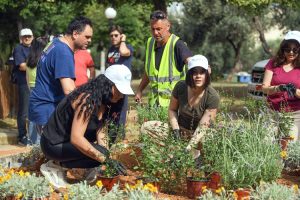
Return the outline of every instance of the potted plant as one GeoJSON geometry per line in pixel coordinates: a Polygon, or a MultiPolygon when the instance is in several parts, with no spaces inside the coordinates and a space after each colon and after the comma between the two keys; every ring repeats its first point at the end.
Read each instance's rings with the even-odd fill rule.
{"type": "Polygon", "coordinates": [[[289,142],[295,140],[295,135],[292,133],[297,131],[293,125],[294,120],[293,119],[292,115],[290,112],[286,112],[282,109],[284,111],[278,112],[277,111],[274,115],[276,116],[274,118],[276,122],[277,120],[278,126],[278,136],[281,148],[284,151],[286,151],[287,147],[289,142]]]}
{"type": "Polygon", "coordinates": [[[209,185],[209,178],[206,177],[204,172],[198,169],[197,169],[194,168],[189,171],[189,174],[186,180],[187,186],[187,196],[192,199],[194,199],[202,195],[204,191],[209,185]]]}
{"type": "Polygon", "coordinates": [[[108,162],[105,163],[99,167],[99,173],[97,176],[97,180],[100,180],[102,183],[104,188],[108,191],[110,191],[115,184],[117,184],[118,180],[118,176],[119,176],[118,172],[115,167],[114,164],[114,162],[111,162],[109,159],[108,162]]]}
{"type": "Polygon", "coordinates": [[[289,147],[286,151],[286,156],[284,161],[285,165],[285,172],[286,172],[291,175],[299,176],[300,174],[300,141],[296,141],[290,144],[289,143],[289,147]]]}

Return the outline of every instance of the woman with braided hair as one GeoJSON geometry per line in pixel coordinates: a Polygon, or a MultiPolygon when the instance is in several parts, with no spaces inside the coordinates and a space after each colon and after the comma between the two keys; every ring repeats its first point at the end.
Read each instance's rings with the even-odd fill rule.
{"type": "Polygon", "coordinates": [[[107,122],[110,116],[121,111],[124,95],[130,95],[134,94],[130,86],[131,76],[130,70],[125,65],[111,65],[105,72],[94,79],[75,90],[63,99],[59,104],[46,125],[43,129],[43,133],[41,139],[41,148],[45,156],[51,160],[41,166],[41,173],[56,187],[65,187],[64,174],[64,168],[93,168],[98,166],[105,162],[113,162],[115,167],[120,174],[126,174],[126,171],[122,164],[116,161],[112,161],[109,156],[108,144],[105,133],[102,129],[107,122]]]}

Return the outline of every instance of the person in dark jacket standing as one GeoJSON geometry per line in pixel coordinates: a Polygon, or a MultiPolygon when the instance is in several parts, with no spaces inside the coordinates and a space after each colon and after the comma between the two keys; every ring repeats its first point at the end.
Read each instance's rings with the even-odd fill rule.
{"type": "Polygon", "coordinates": [[[26,121],[28,114],[29,95],[30,93],[29,89],[27,85],[26,76],[26,70],[27,66],[26,61],[30,51],[31,44],[33,40],[33,34],[30,28],[25,28],[20,31],[20,39],[21,43],[17,45],[14,49],[13,53],[14,63],[14,69],[15,75],[19,99],[18,100],[18,112],[17,116],[18,136],[18,140],[20,145],[26,145],[30,142],[29,141],[27,136],[26,121]]]}

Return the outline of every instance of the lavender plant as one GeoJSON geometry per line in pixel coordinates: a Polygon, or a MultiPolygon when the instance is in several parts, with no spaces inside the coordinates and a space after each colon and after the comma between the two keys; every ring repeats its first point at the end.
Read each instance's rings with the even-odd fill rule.
{"type": "Polygon", "coordinates": [[[292,200],[299,199],[299,191],[298,193],[297,189],[291,188],[290,187],[273,182],[271,183],[263,183],[258,187],[256,189],[251,196],[252,196],[251,199],[258,200],[268,200],[272,199],[281,200],[292,200]]]}
{"type": "Polygon", "coordinates": [[[240,115],[238,120],[233,120],[231,115],[222,115],[218,118],[222,123],[217,122],[214,128],[210,129],[203,142],[204,162],[206,164],[207,170],[220,172],[222,176],[223,182],[226,188],[231,189],[242,187],[249,187],[258,185],[260,180],[272,181],[279,177],[280,177],[283,166],[282,162],[280,159],[280,149],[278,144],[274,139],[275,135],[274,131],[270,131],[270,117],[268,113],[252,114],[245,118],[240,115]]]}

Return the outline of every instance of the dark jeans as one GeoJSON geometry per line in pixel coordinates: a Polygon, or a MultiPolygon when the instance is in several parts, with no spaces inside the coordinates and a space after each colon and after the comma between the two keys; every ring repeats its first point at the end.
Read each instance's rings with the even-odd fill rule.
{"type": "MultiPolygon", "coordinates": [[[[42,150],[46,157],[51,160],[59,161],[62,167],[71,168],[89,168],[98,167],[101,163],[98,161],[91,158],[87,156],[77,149],[74,145],[69,142],[59,143],[61,144],[52,145],[44,135],[41,136],[40,145],[42,150]]],[[[100,145],[90,142],[92,146],[102,153],[107,154],[108,150],[104,147],[100,145]]]]}
{"type": "Polygon", "coordinates": [[[25,136],[27,136],[26,122],[28,114],[29,95],[30,93],[28,86],[25,84],[21,84],[23,85],[18,85],[18,98],[19,96],[18,103],[18,113],[17,117],[18,135],[19,140],[23,138],[25,136]]]}

